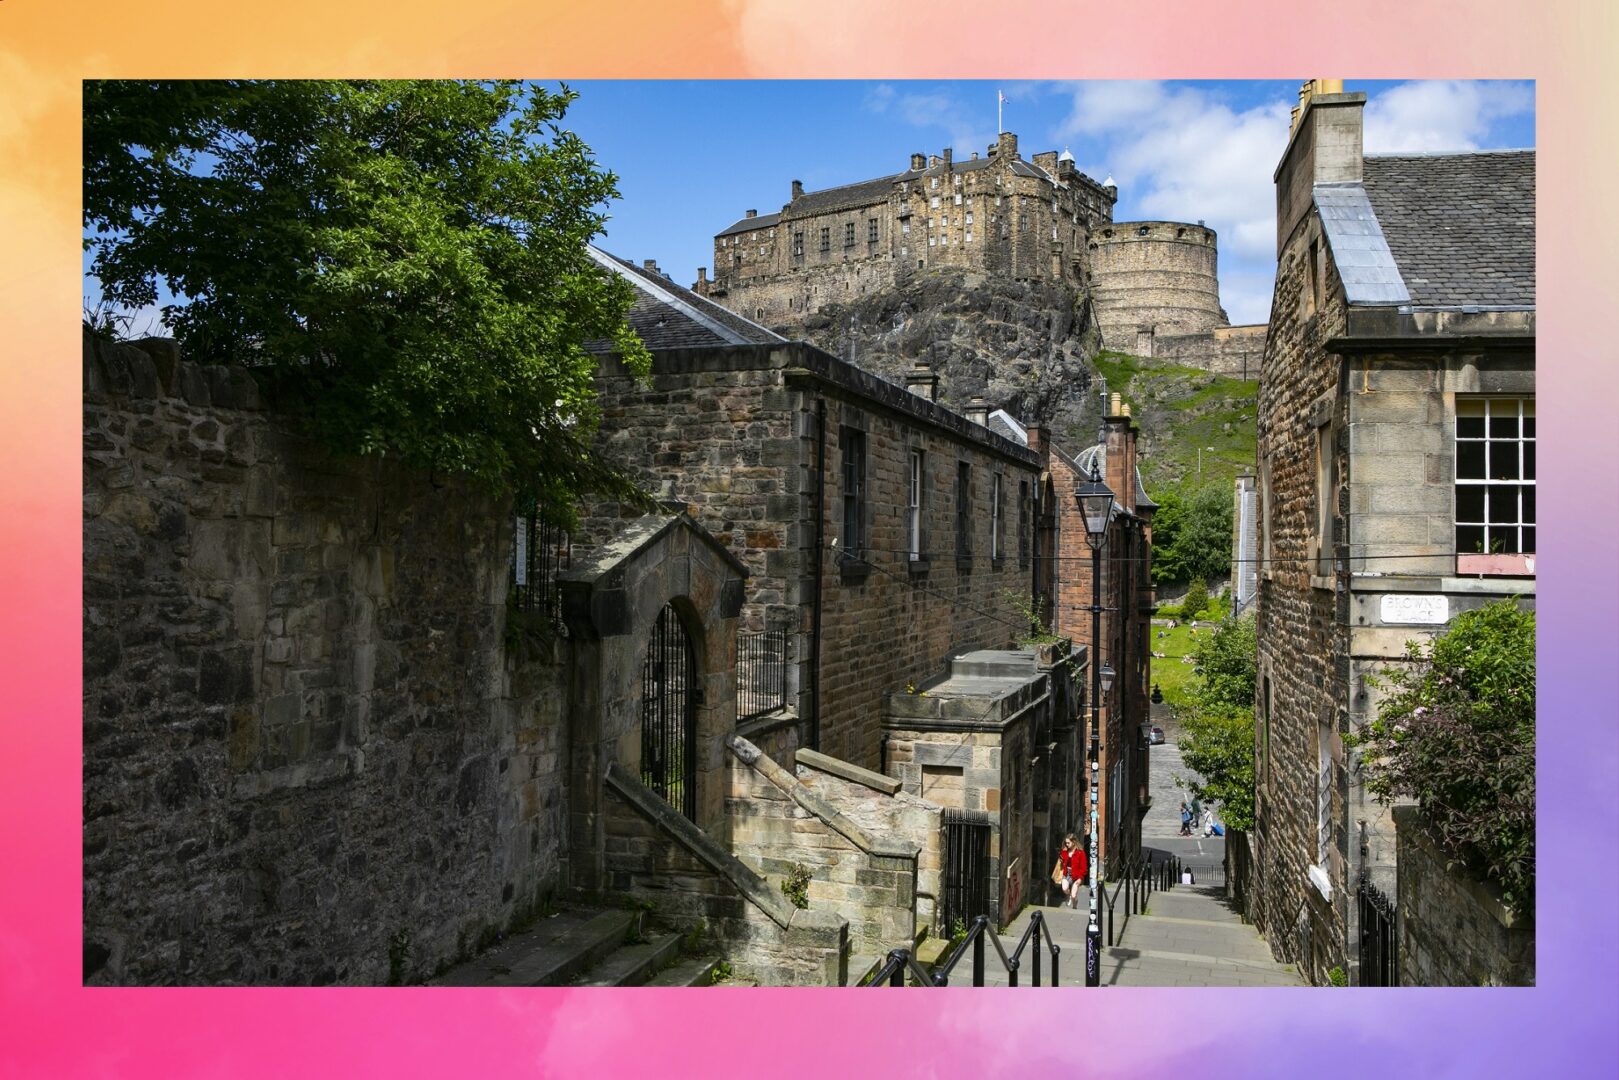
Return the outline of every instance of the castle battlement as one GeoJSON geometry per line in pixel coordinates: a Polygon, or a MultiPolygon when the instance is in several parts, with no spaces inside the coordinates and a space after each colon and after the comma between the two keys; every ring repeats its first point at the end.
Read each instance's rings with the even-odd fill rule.
{"type": "Polygon", "coordinates": [[[789,200],[777,212],[760,215],[754,209],[715,235],[713,279],[702,268],[693,288],[745,316],[774,326],[795,324],[829,303],[840,303],[895,284],[916,273],[949,266],[979,271],[1014,280],[1063,282],[1080,288],[1088,276],[1088,240],[1093,230],[1111,221],[1117,191],[1078,171],[1070,154],[1052,151],[1021,158],[1014,133],[1003,133],[987,151],[957,162],[949,148],[937,155],[911,154],[908,169],[886,176],[808,193],[793,180],[789,200]]]}

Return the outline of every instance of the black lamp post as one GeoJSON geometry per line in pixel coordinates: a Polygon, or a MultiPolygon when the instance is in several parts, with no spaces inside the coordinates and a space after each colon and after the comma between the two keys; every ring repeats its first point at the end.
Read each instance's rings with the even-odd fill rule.
{"type": "Polygon", "coordinates": [[[1092,551],[1092,581],[1093,587],[1091,649],[1090,665],[1092,674],[1089,752],[1090,793],[1089,889],[1088,921],[1086,933],[1086,986],[1099,986],[1101,937],[1098,898],[1099,770],[1099,703],[1101,695],[1111,688],[1113,673],[1111,667],[1098,664],[1097,657],[1100,650],[1101,578],[1101,552],[1111,512],[1113,493],[1103,482],[1093,459],[1090,479],[1076,486],[1075,496],[1084,520],[1087,542],[1092,551]]]}

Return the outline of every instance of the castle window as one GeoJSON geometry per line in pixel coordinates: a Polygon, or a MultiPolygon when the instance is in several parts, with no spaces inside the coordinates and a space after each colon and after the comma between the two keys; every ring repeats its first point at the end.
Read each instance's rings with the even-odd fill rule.
{"type": "Polygon", "coordinates": [[[943,227],[948,228],[950,224],[950,219],[948,215],[943,215],[941,220],[943,227]]]}
{"type": "MultiPolygon", "coordinates": [[[[935,176],[931,178],[931,188],[936,189],[939,185],[939,178],[935,176]]],[[[937,205],[936,201],[934,205],[937,205]]]]}
{"type": "Polygon", "coordinates": [[[969,229],[965,234],[964,242],[969,243],[973,241],[973,232],[969,229]]]}
{"type": "Polygon", "coordinates": [[[928,238],[928,246],[936,246],[936,238],[931,234],[928,238]]]}
{"type": "Polygon", "coordinates": [[[1058,230],[1056,226],[1053,226],[1051,230],[1051,238],[1054,243],[1058,238],[1058,230]]]}
{"type": "Polygon", "coordinates": [[[874,243],[878,242],[878,220],[875,218],[868,218],[868,225],[867,234],[868,243],[874,243]]]}
{"type": "Polygon", "coordinates": [[[802,257],[804,253],[804,235],[802,231],[794,231],[793,238],[793,254],[798,257],[802,257]]]}
{"type": "Polygon", "coordinates": [[[824,254],[830,251],[830,227],[822,227],[820,230],[820,237],[819,246],[820,252],[824,254]]]}
{"type": "Polygon", "coordinates": [[[940,208],[940,196],[933,196],[930,201],[930,208],[940,208]]]}
{"type": "Polygon", "coordinates": [[[959,192],[954,196],[954,201],[956,205],[961,205],[963,200],[962,201],[962,196],[959,192]]]}
{"type": "Polygon", "coordinates": [[[959,174],[954,174],[954,185],[959,188],[962,184],[962,176],[959,174]]]}
{"type": "Polygon", "coordinates": [[[845,248],[854,246],[855,240],[855,226],[853,222],[846,222],[844,229],[844,244],[845,248]]]}
{"type": "Polygon", "coordinates": [[[908,256],[908,246],[901,246],[901,256],[908,256]]]}
{"type": "Polygon", "coordinates": [[[908,235],[910,231],[910,223],[908,219],[901,222],[902,235],[908,235]]]}
{"type": "Polygon", "coordinates": [[[756,319],[762,319],[764,316],[764,309],[761,307],[756,307],[756,319]]]}
{"type": "Polygon", "coordinates": [[[761,245],[758,253],[762,256],[766,254],[767,250],[766,246],[761,245]]]}
{"type": "Polygon", "coordinates": [[[1138,236],[1147,236],[1149,233],[1149,227],[1144,225],[1138,228],[1138,236]]]}
{"type": "Polygon", "coordinates": [[[969,210],[965,215],[965,223],[970,226],[974,221],[974,214],[969,210]]]}
{"type": "Polygon", "coordinates": [[[1026,212],[1020,211],[1019,216],[1018,214],[1019,220],[1018,222],[1020,230],[1026,229],[1028,224],[1026,212]]]}
{"type": "Polygon", "coordinates": [[[997,195],[995,198],[995,206],[1000,207],[1002,203],[1001,196],[997,195]]]}

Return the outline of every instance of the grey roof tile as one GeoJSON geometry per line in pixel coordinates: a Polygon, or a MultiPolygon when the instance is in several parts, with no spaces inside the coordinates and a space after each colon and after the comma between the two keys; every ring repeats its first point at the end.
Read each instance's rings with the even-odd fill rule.
{"type": "Polygon", "coordinates": [[[1444,154],[1402,154],[1366,156],[1363,188],[1409,291],[1413,306],[1533,307],[1535,303],[1535,152],[1531,149],[1444,154]]]}
{"type": "Polygon", "coordinates": [[[1409,295],[1393,256],[1379,228],[1379,221],[1361,184],[1355,183],[1315,184],[1313,198],[1349,303],[1370,305],[1401,304],[1409,301],[1409,295]]]}

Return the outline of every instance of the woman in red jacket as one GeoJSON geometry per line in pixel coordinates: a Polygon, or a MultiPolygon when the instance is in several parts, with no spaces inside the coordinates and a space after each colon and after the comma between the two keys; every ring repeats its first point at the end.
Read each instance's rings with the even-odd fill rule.
{"type": "Polygon", "coordinates": [[[1079,907],[1080,891],[1086,880],[1088,865],[1086,853],[1075,834],[1069,833],[1065,839],[1059,857],[1059,865],[1063,873],[1062,888],[1065,900],[1074,908],[1079,907]]]}

